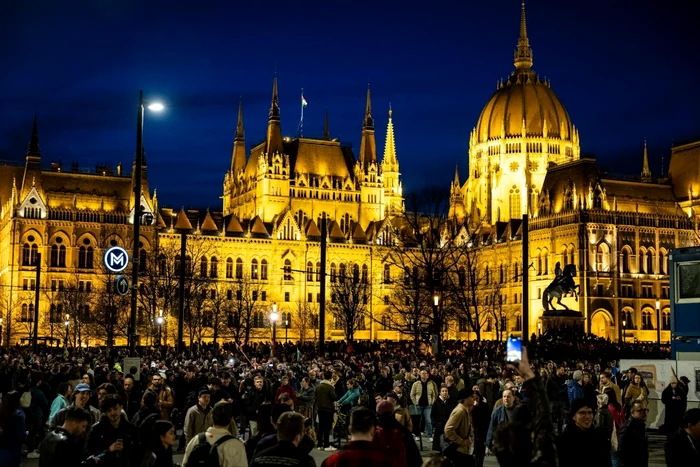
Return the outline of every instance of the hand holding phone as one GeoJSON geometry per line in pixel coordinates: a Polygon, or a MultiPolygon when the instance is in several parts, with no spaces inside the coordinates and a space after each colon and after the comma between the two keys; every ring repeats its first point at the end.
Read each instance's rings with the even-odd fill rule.
{"type": "Polygon", "coordinates": [[[522,359],[522,340],[519,338],[515,338],[511,337],[507,339],[507,349],[506,347],[507,354],[506,359],[508,363],[513,363],[522,359]]]}

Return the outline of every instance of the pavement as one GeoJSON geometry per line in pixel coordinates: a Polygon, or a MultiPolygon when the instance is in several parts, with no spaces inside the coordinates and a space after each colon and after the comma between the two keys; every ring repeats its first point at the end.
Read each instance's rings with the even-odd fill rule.
{"type": "MultiPolygon", "coordinates": [[[[665,437],[655,432],[648,432],[650,457],[649,467],[666,467],[664,456],[664,449],[665,437]]],[[[320,466],[323,461],[333,453],[315,449],[310,453],[316,462],[316,466],[320,466]]],[[[421,453],[424,458],[432,456],[438,453],[429,449],[430,445],[425,437],[423,437],[423,449],[421,453]]],[[[35,459],[29,460],[25,459],[21,465],[24,467],[39,467],[39,460],[35,459]]],[[[485,467],[497,467],[498,464],[494,456],[490,456],[485,459],[485,467]]],[[[174,456],[174,462],[181,465],[183,455],[177,452],[174,456]]]]}

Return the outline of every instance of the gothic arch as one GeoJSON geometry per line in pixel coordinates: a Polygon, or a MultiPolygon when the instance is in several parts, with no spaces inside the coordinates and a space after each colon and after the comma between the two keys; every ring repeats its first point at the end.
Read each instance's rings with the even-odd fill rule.
{"type": "Polygon", "coordinates": [[[600,337],[610,339],[614,339],[614,327],[615,323],[612,315],[607,309],[599,308],[592,313],[590,324],[592,333],[600,337]]]}

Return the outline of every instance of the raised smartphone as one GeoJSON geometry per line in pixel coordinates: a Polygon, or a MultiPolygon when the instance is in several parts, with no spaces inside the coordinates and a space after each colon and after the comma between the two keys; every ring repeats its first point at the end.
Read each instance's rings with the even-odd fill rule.
{"type": "Polygon", "coordinates": [[[507,339],[507,362],[513,362],[518,361],[522,359],[522,343],[521,338],[514,338],[512,337],[507,339]]]}

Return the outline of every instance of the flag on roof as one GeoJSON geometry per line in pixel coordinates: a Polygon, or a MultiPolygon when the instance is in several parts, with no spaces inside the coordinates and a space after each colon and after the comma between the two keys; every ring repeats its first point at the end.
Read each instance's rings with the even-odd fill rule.
{"type": "Polygon", "coordinates": [[[301,102],[303,107],[307,106],[308,104],[305,98],[304,97],[303,93],[302,91],[301,98],[301,102]]]}

